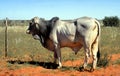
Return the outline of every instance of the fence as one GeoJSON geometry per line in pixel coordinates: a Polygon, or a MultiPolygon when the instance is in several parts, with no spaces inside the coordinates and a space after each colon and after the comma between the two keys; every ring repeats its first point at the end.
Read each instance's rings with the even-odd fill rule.
{"type": "Polygon", "coordinates": [[[26,56],[30,56],[37,55],[35,56],[39,55],[38,56],[42,53],[42,54],[48,52],[48,51],[41,46],[39,41],[34,40],[31,35],[26,34],[26,29],[29,27],[26,25],[30,24],[28,22],[28,20],[22,21],[24,20],[10,20],[7,18],[3,20],[0,20],[0,58],[4,57],[11,58],[22,58],[26,56]],[[43,51],[44,50],[46,51],[43,51]]]}
{"type": "MultiPolygon", "coordinates": [[[[28,20],[10,20],[7,18],[3,20],[0,20],[0,56],[2,56],[7,57],[8,55],[9,45],[11,48],[11,44],[14,44],[19,42],[20,40],[21,39],[17,39],[17,36],[13,36],[17,34],[16,32],[19,31],[24,31],[24,33],[21,33],[25,35],[26,25],[28,24],[28,20]],[[12,30],[13,31],[8,31],[8,30],[12,30]],[[9,37],[9,41],[8,39],[9,37]],[[14,39],[14,43],[13,41],[14,39]],[[21,30],[22,29],[24,30],[21,30]]],[[[17,45],[12,45],[15,46],[17,45]]]]}
{"type": "Polygon", "coordinates": [[[5,27],[6,25],[5,30],[5,57],[7,57],[8,46],[8,42],[7,33],[8,35],[7,31],[8,21],[7,22],[8,18],[6,18],[5,23],[5,27]]]}

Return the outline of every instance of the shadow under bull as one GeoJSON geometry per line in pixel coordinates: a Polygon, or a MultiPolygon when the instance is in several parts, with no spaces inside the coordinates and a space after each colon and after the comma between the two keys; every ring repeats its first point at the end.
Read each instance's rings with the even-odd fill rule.
{"type": "Polygon", "coordinates": [[[32,65],[40,66],[47,69],[57,69],[58,66],[59,65],[51,62],[44,62],[32,61],[23,61],[17,60],[13,61],[9,60],[10,61],[6,61],[9,63],[14,64],[18,63],[16,64],[25,64],[26,63],[32,65]]]}
{"type": "MultiPolygon", "coordinates": [[[[58,69],[56,68],[60,65],[50,62],[46,62],[32,61],[28,61],[14,60],[15,61],[11,60],[6,61],[11,64],[28,64],[38,66],[40,66],[47,69],[58,69]]],[[[82,67],[79,66],[79,67],[65,66],[63,66],[60,70],[64,71],[65,70],[76,70],[82,72],[82,67]]],[[[91,71],[87,69],[83,70],[86,71],[90,72],[91,71]]]]}

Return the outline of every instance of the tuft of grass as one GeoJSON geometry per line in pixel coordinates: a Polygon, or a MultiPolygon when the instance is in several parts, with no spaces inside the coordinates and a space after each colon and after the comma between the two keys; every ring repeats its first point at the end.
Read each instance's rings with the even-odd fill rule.
{"type": "Polygon", "coordinates": [[[101,58],[100,59],[97,64],[99,68],[100,67],[106,67],[110,64],[111,56],[108,56],[108,54],[103,54],[105,55],[101,58]]]}

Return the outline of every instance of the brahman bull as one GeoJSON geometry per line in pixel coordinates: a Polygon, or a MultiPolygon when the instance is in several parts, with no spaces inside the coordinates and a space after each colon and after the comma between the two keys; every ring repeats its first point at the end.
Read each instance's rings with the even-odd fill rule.
{"type": "Polygon", "coordinates": [[[84,70],[87,65],[90,57],[92,54],[93,60],[93,65],[91,69],[91,71],[95,69],[97,64],[97,60],[99,59],[100,55],[99,49],[98,48],[100,33],[100,25],[98,21],[96,19],[88,17],[83,17],[73,20],[72,22],[60,20],[58,17],[54,17],[50,20],[48,20],[48,21],[38,17],[33,17],[30,22],[29,27],[26,32],[28,33],[26,34],[32,34],[33,38],[36,39],[40,40],[41,43],[43,47],[48,48],[46,49],[50,50],[54,52],[54,61],[56,64],[56,59],[58,59],[59,66],[58,68],[62,67],[61,60],[61,53],[60,48],[64,47],[68,47],[75,51],[75,55],[83,46],[85,53],[85,58],[83,66],[83,68],[84,70]]]}

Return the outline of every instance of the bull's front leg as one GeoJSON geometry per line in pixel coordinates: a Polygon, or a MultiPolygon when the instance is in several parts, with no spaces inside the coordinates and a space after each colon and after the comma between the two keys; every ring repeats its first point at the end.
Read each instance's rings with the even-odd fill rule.
{"type": "Polygon", "coordinates": [[[57,64],[57,59],[58,59],[56,51],[54,49],[54,63],[57,64]]]}
{"type": "MultiPolygon", "coordinates": [[[[56,53],[58,60],[58,64],[59,64],[58,68],[61,68],[62,67],[61,58],[61,54],[60,47],[57,37],[57,30],[55,29],[54,28],[50,34],[50,38],[53,42],[54,46],[54,50],[56,53]]],[[[56,59],[55,58],[55,60],[56,60],[56,59]]]]}
{"type": "MultiPolygon", "coordinates": [[[[56,45],[55,43],[55,50],[54,54],[56,51],[56,55],[58,60],[58,64],[59,64],[58,68],[61,68],[62,67],[61,58],[61,53],[60,48],[57,43],[56,45]]],[[[56,59],[55,58],[55,60],[56,60],[56,59]]]]}

